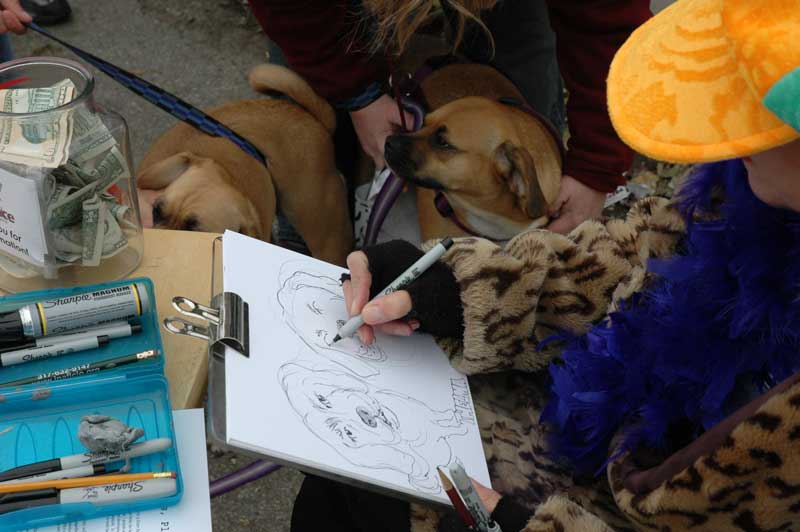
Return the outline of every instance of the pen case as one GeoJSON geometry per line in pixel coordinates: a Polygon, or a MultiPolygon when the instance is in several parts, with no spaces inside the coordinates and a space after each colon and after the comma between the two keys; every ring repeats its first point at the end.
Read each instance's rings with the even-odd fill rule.
{"type": "MultiPolygon", "coordinates": [[[[78,439],[78,426],[83,416],[93,414],[108,415],[136,428],[142,428],[146,434],[136,442],[170,437],[173,446],[159,453],[132,459],[130,473],[177,472],[177,491],[173,495],[145,500],[106,505],[95,505],[91,501],[27,508],[0,515],[0,531],[24,530],[119,514],[171,506],[179,502],[183,492],[168,386],[164,373],[164,356],[152,280],[139,278],[81,287],[28,292],[0,298],[0,313],[15,310],[30,303],[61,298],[83,293],[126,288],[133,284],[145,293],[136,296],[147,302],[135,322],[142,325],[140,334],[114,339],[99,348],[0,368],[0,383],[14,381],[45,373],[157,348],[161,356],[100,372],[69,379],[10,387],[0,386],[0,472],[27,464],[87,452],[78,439]]],[[[113,466],[123,466],[123,460],[113,466]]]]}

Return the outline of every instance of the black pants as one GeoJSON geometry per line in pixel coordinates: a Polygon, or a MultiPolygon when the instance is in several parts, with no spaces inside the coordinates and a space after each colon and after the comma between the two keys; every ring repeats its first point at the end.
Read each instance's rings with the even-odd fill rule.
{"type": "Polygon", "coordinates": [[[291,531],[298,531],[351,532],[363,531],[407,532],[409,528],[409,505],[405,502],[310,475],[305,478],[294,505],[291,522],[291,531]]]}

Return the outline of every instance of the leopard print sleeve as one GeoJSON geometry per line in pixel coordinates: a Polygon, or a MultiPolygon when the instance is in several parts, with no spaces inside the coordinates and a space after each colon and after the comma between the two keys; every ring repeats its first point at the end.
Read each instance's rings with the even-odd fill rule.
{"type": "Polygon", "coordinates": [[[638,530],[691,530],[702,532],[800,530],[800,403],[800,375],[796,375],[777,388],[776,393],[751,415],[739,423],[715,449],[697,459],[690,465],[649,492],[635,493],[627,486],[626,460],[622,456],[608,467],[608,476],[617,504],[638,530]]]}
{"type": "Polygon", "coordinates": [[[522,532],[615,532],[610,527],[597,517],[563,496],[553,496],[539,507],[522,532]]]}
{"type": "Polygon", "coordinates": [[[648,198],[637,203],[624,220],[585,222],[566,236],[543,230],[522,233],[501,247],[487,240],[472,238],[459,239],[443,259],[452,269],[459,285],[464,312],[465,333],[462,342],[443,343],[457,369],[468,374],[484,373],[512,369],[535,371],[544,368],[559,351],[556,346],[539,349],[539,343],[560,331],[583,333],[594,323],[606,315],[612,302],[639,289],[645,279],[643,265],[648,257],[663,257],[671,254],[686,228],[675,206],[662,198],[648,198]]]}

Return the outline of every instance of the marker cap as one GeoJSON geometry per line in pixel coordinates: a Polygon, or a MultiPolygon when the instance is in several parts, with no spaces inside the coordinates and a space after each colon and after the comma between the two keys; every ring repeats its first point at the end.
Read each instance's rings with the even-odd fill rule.
{"type": "Polygon", "coordinates": [[[0,314],[0,348],[12,347],[24,343],[25,338],[23,326],[20,314],[18,310],[0,314]]]}

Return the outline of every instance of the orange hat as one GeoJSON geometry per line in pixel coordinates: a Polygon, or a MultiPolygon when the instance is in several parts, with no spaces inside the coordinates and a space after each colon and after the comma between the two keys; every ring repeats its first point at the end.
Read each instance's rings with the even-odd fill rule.
{"type": "Polygon", "coordinates": [[[636,151],[658,160],[683,163],[709,162],[751,155],[800,138],[800,0],[679,0],[634,32],[617,54],[611,66],[608,81],[608,102],[611,119],[620,137],[636,151]]]}

